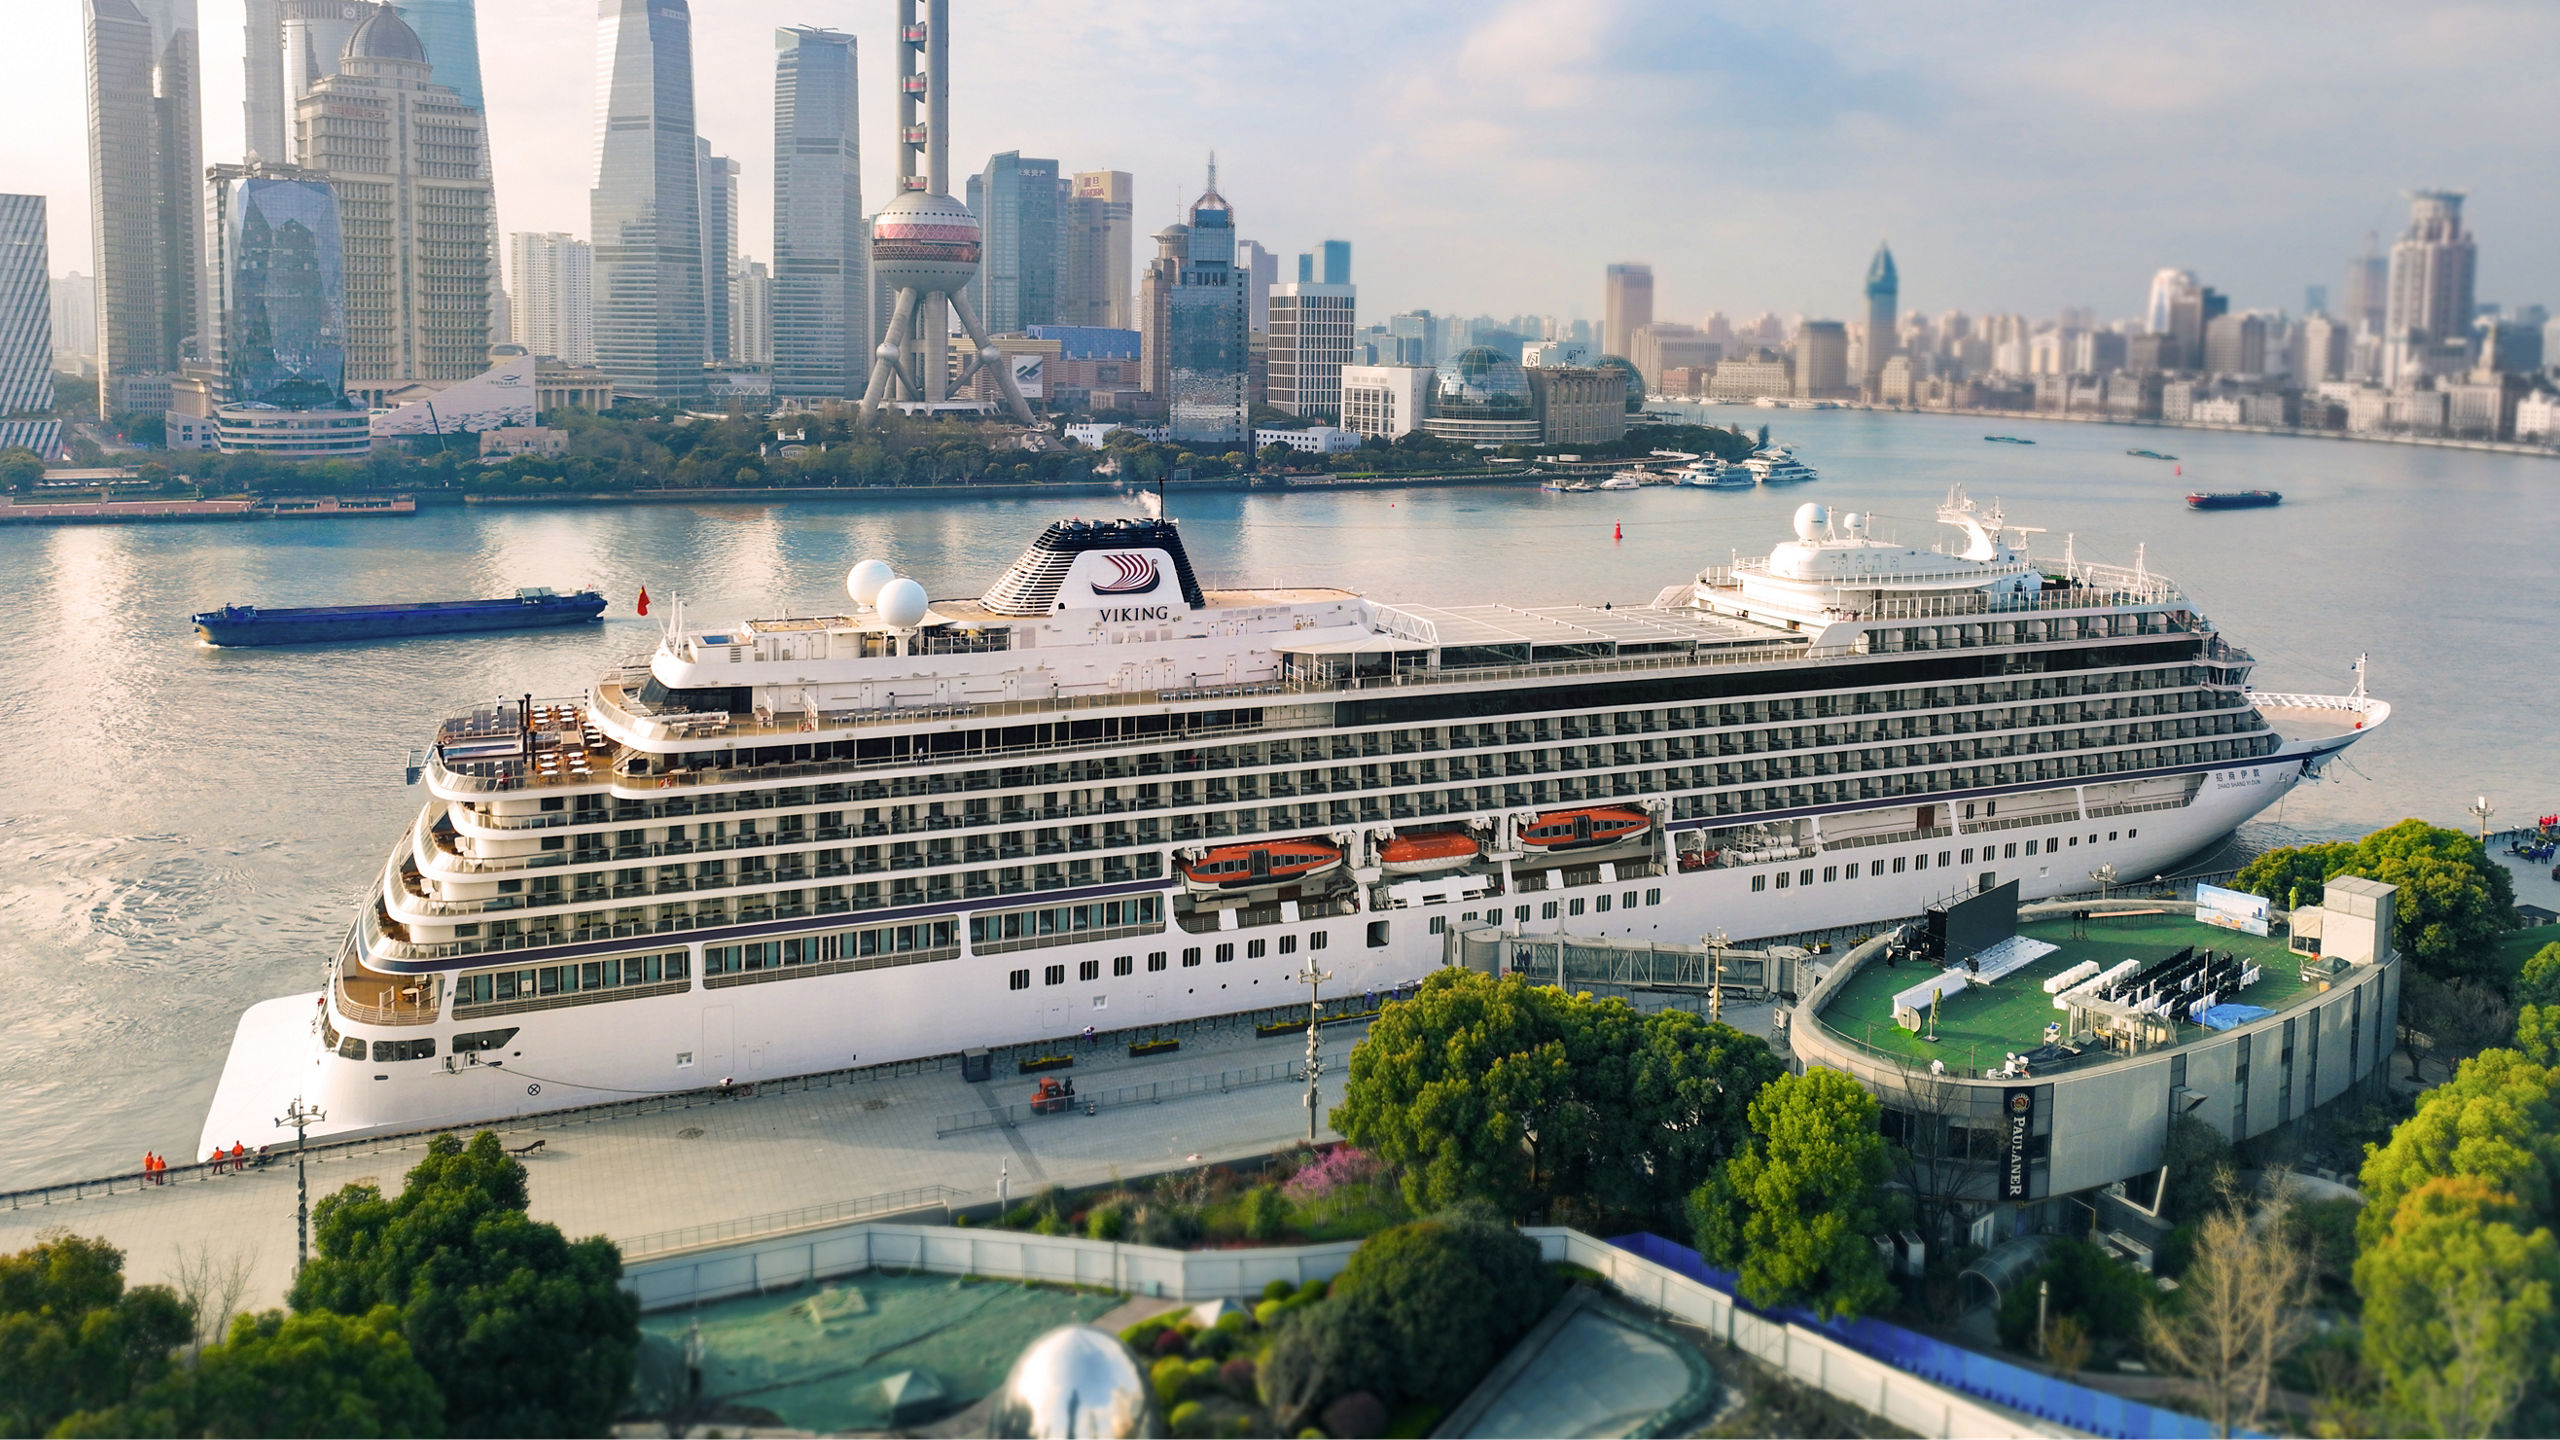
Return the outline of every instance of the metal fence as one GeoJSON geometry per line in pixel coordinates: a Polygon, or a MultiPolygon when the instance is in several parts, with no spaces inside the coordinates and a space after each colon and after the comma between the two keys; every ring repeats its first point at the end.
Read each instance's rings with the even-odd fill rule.
{"type": "Polygon", "coordinates": [[[877,1195],[762,1215],[737,1218],[639,1236],[621,1243],[620,1249],[626,1262],[710,1245],[780,1235],[820,1226],[868,1218],[901,1215],[938,1208],[948,1213],[953,1198],[963,1193],[948,1186],[933,1184],[877,1195]]]}
{"type": "MultiPolygon", "coordinates": [[[[1063,1113],[1081,1110],[1093,1112],[1130,1104],[1151,1103],[1304,1079],[1303,1061],[1288,1061],[1080,1093],[1062,1099],[1063,1113]]],[[[937,1138],[987,1128],[1012,1127],[1037,1114],[1028,1102],[936,1116],[937,1138]]]]}

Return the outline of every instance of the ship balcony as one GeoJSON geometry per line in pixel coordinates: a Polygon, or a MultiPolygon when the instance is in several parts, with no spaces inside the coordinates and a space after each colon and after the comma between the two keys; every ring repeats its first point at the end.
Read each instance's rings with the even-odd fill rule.
{"type": "Polygon", "coordinates": [[[342,956],[332,987],[333,1006],[342,1017],[360,1023],[388,1026],[408,1026],[432,1024],[439,1018],[442,998],[442,978],[430,975],[397,975],[377,972],[364,965],[352,948],[342,956]]]}

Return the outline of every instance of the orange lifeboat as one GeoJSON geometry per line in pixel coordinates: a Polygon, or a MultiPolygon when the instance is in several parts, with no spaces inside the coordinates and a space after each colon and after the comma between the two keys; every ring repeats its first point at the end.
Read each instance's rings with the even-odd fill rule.
{"type": "Polygon", "coordinates": [[[1197,860],[1182,863],[1181,870],[1188,885],[1196,891],[1216,892],[1304,883],[1330,874],[1342,867],[1342,853],[1334,846],[1310,840],[1275,840],[1213,847],[1197,860]]]}
{"type": "Polygon", "coordinates": [[[1395,836],[1380,851],[1380,868],[1388,874],[1409,875],[1430,874],[1462,867],[1474,861],[1480,852],[1476,839],[1466,832],[1443,830],[1395,836]]]}
{"type": "Polygon", "coordinates": [[[1640,837],[1650,827],[1650,818],[1640,810],[1623,807],[1589,807],[1542,814],[1518,832],[1521,843],[1534,849],[1553,852],[1616,844],[1640,837]]]}

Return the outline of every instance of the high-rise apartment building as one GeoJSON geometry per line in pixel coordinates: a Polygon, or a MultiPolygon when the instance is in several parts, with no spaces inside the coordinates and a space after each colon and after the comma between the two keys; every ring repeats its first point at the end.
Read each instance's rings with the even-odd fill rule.
{"type": "Polygon", "coordinates": [[[564,233],[517,232],[511,239],[510,267],[514,277],[514,340],[532,353],[577,366],[594,364],[592,247],[585,241],[564,233]]]}
{"type": "Polygon", "coordinates": [[[742,169],[735,160],[713,154],[708,141],[696,136],[696,144],[702,239],[705,361],[724,362],[734,359],[730,283],[740,248],[738,178],[742,169]]]}
{"type": "Polygon", "coordinates": [[[768,339],[776,396],[859,398],[869,373],[874,325],[868,237],[861,204],[857,116],[857,47],[852,35],[823,29],[785,28],[775,31],[775,222],[768,339]]]}
{"type": "Polygon", "coordinates": [[[773,323],[773,290],[770,272],[765,262],[742,259],[732,284],[732,314],[737,336],[737,360],[743,364],[767,366],[774,364],[773,323]]]}
{"type": "Polygon", "coordinates": [[[1217,191],[1214,162],[1205,191],[1190,207],[1176,281],[1165,294],[1166,400],[1171,437],[1177,443],[1242,448],[1250,445],[1248,394],[1250,359],[1247,278],[1237,266],[1233,207],[1217,191]]]}
{"type": "Polygon", "coordinates": [[[0,194],[0,417],[49,413],[55,402],[52,374],[54,348],[46,198],[38,195],[0,194]]]}
{"type": "Polygon", "coordinates": [[[1341,414],[1341,371],[1354,361],[1356,290],[1350,285],[1300,281],[1279,285],[1270,294],[1267,390],[1269,404],[1294,415],[1338,424],[1341,414]]]}
{"type": "Polygon", "coordinates": [[[482,114],[435,80],[421,41],[393,9],[375,8],[350,36],[336,72],[321,80],[297,105],[297,146],[305,168],[324,174],[337,194],[345,257],[347,370],[350,387],[375,395],[407,383],[461,381],[487,370],[490,337],[492,195],[482,114]]]}
{"type": "Polygon", "coordinates": [[[182,360],[200,354],[203,182],[196,0],[84,0],[94,266],[99,284],[98,335],[102,408],[107,415],[166,408],[169,383],[182,360]]]}
{"type": "Polygon", "coordinates": [[[1895,353],[1898,336],[1898,273],[1888,246],[1880,240],[1865,281],[1867,310],[1862,359],[1861,388],[1867,395],[1879,393],[1885,363],[1895,353]]]}
{"type": "Polygon", "coordinates": [[[2461,209],[2464,193],[2453,191],[2411,191],[2411,221],[2390,252],[2384,333],[2395,342],[2415,338],[2434,344],[2469,339],[2475,304],[2476,243],[2462,225],[2461,209]]]}
{"type": "Polygon", "coordinates": [[[1134,183],[1128,171],[1075,172],[1070,183],[1063,228],[1065,237],[1060,276],[1059,323],[1113,329],[1138,329],[1132,292],[1134,183]]]}
{"type": "Polygon", "coordinates": [[[703,253],[688,0],[599,0],[600,105],[596,179],[590,195],[597,364],[622,392],[650,402],[686,398],[702,393],[705,319],[703,253]]]}
{"type": "Polygon", "coordinates": [[[1010,150],[991,156],[982,172],[967,179],[965,203],[979,218],[983,235],[981,265],[972,286],[982,318],[992,334],[1019,334],[1029,325],[1058,323],[1060,263],[1065,242],[1060,174],[1057,160],[1025,157],[1010,150]]]}
{"type": "Polygon", "coordinates": [[[1632,345],[1635,331],[1653,322],[1654,277],[1648,263],[1609,264],[1605,272],[1601,347],[1605,352],[1622,354],[1632,345]]]}

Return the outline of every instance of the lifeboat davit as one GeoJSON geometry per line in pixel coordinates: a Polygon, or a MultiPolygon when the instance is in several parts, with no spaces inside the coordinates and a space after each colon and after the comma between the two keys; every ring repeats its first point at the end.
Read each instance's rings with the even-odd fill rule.
{"type": "Polygon", "coordinates": [[[1215,892],[1298,884],[1328,876],[1343,864],[1341,851],[1330,844],[1305,840],[1276,840],[1221,846],[1210,849],[1198,859],[1181,864],[1182,876],[1193,890],[1215,892]]]}
{"type": "Polygon", "coordinates": [[[1479,854],[1479,845],[1472,835],[1462,831],[1434,831],[1393,837],[1380,851],[1380,867],[1385,873],[1401,875],[1422,875],[1460,868],[1473,862],[1479,854]]]}
{"type": "Polygon", "coordinates": [[[1592,807],[1544,813],[1519,831],[1520,843],[1535,850],[1554,852],[1617,844],[1637,838],[1647,831],[1651,819],[1642,811],[1624,807],[1592,807]]]}

